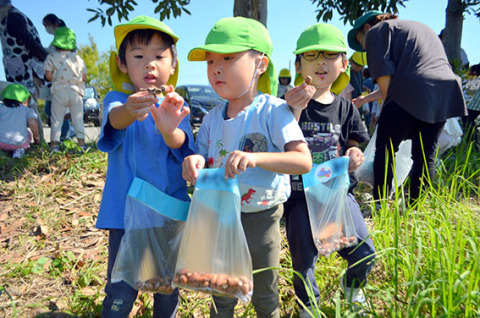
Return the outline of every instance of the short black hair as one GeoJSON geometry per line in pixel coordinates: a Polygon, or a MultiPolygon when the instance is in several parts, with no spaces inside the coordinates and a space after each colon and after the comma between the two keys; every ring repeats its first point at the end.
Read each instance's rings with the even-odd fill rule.
{"type": "Polygon", "coordinates": [[[472,65],[470,68],[469,73],[470,75],[475,76],[479,76],[480,74],[480,63],[478,64],[472,65]]]}
{"type": "Polygon", "coordinates": [[[153,36],[157,34],[162,38],[165,43],[167,47],[170,47],[172,55],[172,63],[176,63],[177,57],[177,52],[175,42],[171,36],[163,32],[157,30],[151,29],[140,29],[129,32],[120,45],[118,55],[120,60],[122,64],[126,65],[125,51],[126,51],[127,44],[133,45],[137,43],[140,43],[148,45],[153,37],[153,36]]]}
{"type": "Polygon", "coordinates": [[[8,99],[3,99],[3,104],[4,102],[5,106],[12,108],[14,108],[18,107],[22,105],[22,103],[16,100],[8,99]]]}

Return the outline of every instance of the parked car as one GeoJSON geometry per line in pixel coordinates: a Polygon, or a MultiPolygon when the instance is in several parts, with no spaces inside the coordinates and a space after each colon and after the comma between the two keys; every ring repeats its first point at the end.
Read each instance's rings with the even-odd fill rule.
{"type": "Polygon", "coordinates": [[[177,93],[182,96],[190,107],[191,111],[190,116],[190,120],[192,125],[198,125],[202,122],[204,115],[214,107],[225,105],[226,101],[216,94],[214,90],[208,85],[181,85],[176,87],[177,93]]]}
{"type": "Polygon", "coordinates": [[[93,86],[86,86],[85,90],[85,94],[83,98],[84,114],[84,121],[85,123],[89,122],[93,122],[94,126],[101,126],[101,106],[99,100],[99,96],[96,90],[93,86]]]}

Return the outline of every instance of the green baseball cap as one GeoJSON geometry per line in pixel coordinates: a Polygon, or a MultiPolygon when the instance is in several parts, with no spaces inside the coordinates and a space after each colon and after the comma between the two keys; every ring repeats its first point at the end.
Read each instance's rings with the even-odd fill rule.
{"type": "Polygon", "coordinates": [[[55,32],[54,39],[51,44],[52,45],[58,48],[65,50],[75,50],[76,48],[76,36],[73,30],[69,28],[65,27],[58,27],[55,32]]]}
{"type": "MultiPolygon", "coordinates": [[[[297,41],[297,45],[294,54],[300,54],[311,51],[326,51],[347,53],[347,48],[345,39],[341,31],[336,27],[330,24],[319,23],[309,27],[303,31],[297,41]]],[[[348,64],[347,70],[339,75],[339,76],[332,85],[331,90],[333,93],[338,94],[348,85],[350,78],[349,76],[350,72],[350,67],[348,64]]],[[[297,86],[304,82],[304,80],[301,74],[297,73],[295,80],[295,86],[297,86]]]]}
{"type": "MultiPolygon", "coordinates": [[[[114,30],[115,41],[117,52],[111,51],[109,63],[110,69],[110,78],[113,89],[119,91],[129,94],[133,93],[134,88],[128,75],[120,71],[116,62],[117,53],[119,50],[122,43],[126,37],[131,31],[143,29],[153,29],[164,33],[170,36],[176,45],[179,38],[174,33],[166,24],[157,19],[142,15],[137,17],[126,23],[117,25],[114,30]]],[[[178,58],[177,60],[176,67],[173,75],[168,80],[167,84],[175,86],[178,79],[179,65],[178,58]]]]}
{"type": "Polygon", "coordinates": [[[375,10],[371,10],[362,15],[361,17],[356,20],[354,24],[352,29],[348,32],[347,39],[348,37],[348,43],[351,49],[361,52],[365,52],[365,50],[362,45],[362,44],[357,41],[356,38],[356,34],[362,29],[364,24],[372,20],[377,16],[383,14],[383,12],[375,10]]]}
{"type": "Polygon", "coordinates": [[[249,50],[255,50],[264,54],[269,60],[267,71],[260,76],[258,85],[258,89],[264,93],[276,96],[278,85],[274,65],[272,61],[271,56],[273,49],[273,45],[267,29],[263,24],[253,19],[241,17],[227,17],[219,20],[210,31],[205,41],[205,45],[193,49],[188,53],[188,61],[206,61],[206,51],[221,54],[228,54],[242,52],[249,50]]]}
{"type": "Polygon", "coordinates": [[[1,93],[2,98],[4,99],[8,99],[17,101],[22,103],[24,102],[31,96],[30,93],[23,85],[19,84],[9,84],[1,93]]]}

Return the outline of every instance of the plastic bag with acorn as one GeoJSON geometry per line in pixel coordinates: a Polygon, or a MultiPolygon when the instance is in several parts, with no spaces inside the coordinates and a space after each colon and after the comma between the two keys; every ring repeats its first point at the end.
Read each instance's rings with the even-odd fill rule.
{"type": "Polygon", "coordinates": [[[124,281],[139,291],[168,294],[172,293],[173,289],[172,285],[176,261],[180,243],[189,207],[189,202],[182,201],[165,194],[149,183],[139,178],[134,178],[128,192],[126,203],[125,218],[125,233],[122,239],[112,272],[112,283],[124,281]]]}
{"type": "Polygon", "coordinates": [[[314,164],[310,172],[302,176],[305,194],[308,208],[311,227],[314,243],[320,255],[327,257],[333,252],[338,251],[346,247],[357,245],[358,242],[355,227],[348,203],[347,195],[350,182],[348,173],[349,157],[343,156],[318,164],[314,164]]]}
{"type": "Polygon", "coordinates": [[[225,169],[200,169],[195,187],[179,251],[174,280],[174,286],[200,291],[214,295],[236,297],[243,301],[249,301],[253,291],[253,279],[251,259],[241,221],[241,211],[240,196],[237,178],[224,179],[225,169]]]}

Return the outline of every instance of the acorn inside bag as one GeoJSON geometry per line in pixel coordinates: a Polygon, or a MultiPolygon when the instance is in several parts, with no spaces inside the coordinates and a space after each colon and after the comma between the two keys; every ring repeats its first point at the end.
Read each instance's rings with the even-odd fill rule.
{"type": "Polygon", "coordinates": [[[236,297],[243,301],[249,301],[253,291],[253,284],[252,263],[241,221],[241,211],[240,196],[237,177],[225,179],[225,169],[200,169],[180,246],[176,267],[174,282],[174,287],[181,287],[216,295],[236,297]]]}
{"type": "Polygon", "coordinates": [[[310,172],[307,174],[302,175],[305,194],[308,208],[309,216],[314,243],[320,255],[327,257],[333,252],[338,251],[346,247],[352,246],[358,243],[357,236],[352,216],[350,210],[347,196],[350,183],[348,171],[349,157],[343,156],[318,164],[314,164],[310,172]]]}
{"type": "Polygon", "coordinates": [[[123,280],[133,288],[140,291],[169,294],[173,291],[172,283],[180,242],[188,212],[190,202],[180,200],[161,191],[149,182],[137,177],[135,151],[135,145],[132,132],[129,138],[131,150],[130,155],[134,177],[130,185],[126,200],[124,221],[125,225],[125,232],[122,238],[112,271],[111,281],[115,283],[123,280]]]}
{"type": "Polygon", "coordinates": [[[122,239],[112,272],[112,283],[125,281],[132,287],[140,291],[169,294],[173,291],[172,283],[179,246],[189,206],[189,202],[182,201],[167,195],[149,183],[139,178],[134,178],[127,195],[125,215],[125,233],[122,239]]]}

